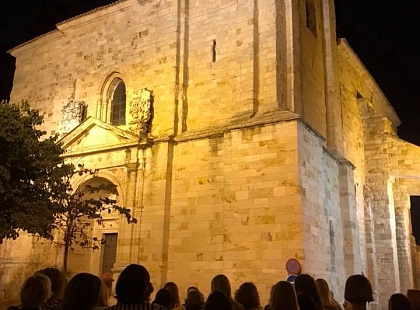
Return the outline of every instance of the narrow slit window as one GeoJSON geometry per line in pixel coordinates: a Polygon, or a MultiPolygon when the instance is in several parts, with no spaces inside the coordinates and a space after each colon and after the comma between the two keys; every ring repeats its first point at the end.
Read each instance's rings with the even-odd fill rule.
{"type": "Polygon", "coordinates": [[[213,40],[212,47],[212,61],[213,63],[216,62],[217,58],[217,54],[216,45],[217,45],[216,40],[213,40]]]}
{"type": "Polygon", "coordinates": [[[306,0],[306,26],[312,33],[316,38],[317,36],[317,29],[316,10],[314,0],[306,0]]]}
{"type": "Polygon", "coordinates": [[[410,205],[411,225],[412,235],[414,235],[416,244],[418,247],[420,244],[420,196],[410,196],[410,205]]]}

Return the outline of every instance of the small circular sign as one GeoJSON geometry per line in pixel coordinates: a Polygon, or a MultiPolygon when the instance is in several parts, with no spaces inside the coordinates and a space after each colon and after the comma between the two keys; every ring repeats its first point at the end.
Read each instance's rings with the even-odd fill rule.
{"type": "Polygon", "coordinates": [[[292,284],[294,284],[295,280],[297,277],[297,275],[291,274],[293,275],[289,275],[286,279],[286,281],[292,284]]]}
{"type": "Polygon", "coordinates": [[[298,275],[301,273],[302,269],[300,262],[296,259],[294,258],[290,258],[286,263],[286,269],[289,275],[298,275]]]}

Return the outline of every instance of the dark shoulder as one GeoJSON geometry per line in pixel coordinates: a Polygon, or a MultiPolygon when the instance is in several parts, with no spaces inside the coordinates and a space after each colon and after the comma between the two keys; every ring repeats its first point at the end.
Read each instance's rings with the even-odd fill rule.
{"type": "Polygon", "coordinates": [[[19,310],[20,308],[20,306],[11,306],[6,309],[7,310],[19,310]]]}
{"type": "Polygon", "coordinates": [[[151,304],[151,309],[156,310],[166,310],[166,308],[160,305],[156,304],[151,304]]]}
{"type": "Polygon", "coordinates": [[[244,307],[239,303],[232,299],[229,300],[233,310],[244,310],[244,307]]]}

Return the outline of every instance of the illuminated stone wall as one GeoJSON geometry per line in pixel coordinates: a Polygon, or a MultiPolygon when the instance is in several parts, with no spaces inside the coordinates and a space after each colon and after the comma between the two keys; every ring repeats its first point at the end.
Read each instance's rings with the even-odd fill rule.
{"type": "Polygon", "coordinates": [[[342,217],[340,206],[340,190],[339,186],[340,170],[340,162],[332,156],[328,152],[323,146],[323,139],[304,125],[300,125],[298,131],[299,149],[299,171],[302,220],[302,232],[304,243],[304,259],[305,272],[315,276],[324,278],[331,284],[334,295],[338,300],[342,300],[344,289],[344,263],[342,217]]]}
{"type": "Polygon", "coordinates": [[[360,272],[357,268],[363,270],[373,283],[377,302],[372,306],[386,308],[389,296],[395,291],[405,293],[408,288],[417,287],[418,265],[417,248],[411,235],[410,204],[409,196],[419,194],[418,173],[419,147],[399,139],[395,133],[399,120],[389,103],[363,65],[345,41],[340,41],[338,47],[338,61],[340,73],[340,100],[343,111],[343,155],[355,165],[354,176],[356,199],[355,216],[353,221],[354,235],[360,249],[359,263],[354,259],[354,272],[360,272]]]}
{"type": "Polygon", "coordinates": [[[12,52],[17,58],[13,90],[11,95],[14,101],[29,99],[32,106],[39,108],[46,112],[44,127],[52,134],[57,131],[61,118],[61,105],[69,99],[84,100],[88,106],[87,115],[96,116],[100,105],[105,103],[107,89],[102,89],[114,72],[125,81],[127,90],[127,103],[131,100],[135,92],[142,88],[148,88],[158,94],[155,107],[155,125],[153,129],[153,135],[161,136],[173,133],[175,107],[174,102],[176,71],[175,60],[177,56],[177,30],[178,22],[176,12],[172,9],[177,1],[165,1],[157,4],[152,1],[138,2],[133,0],[121,2],[57,25],[58,29],[12,52]]]}
{"type": "Polygon", "coordinates": [[[325,137],[326,135],[326,115],[325,92],[325,87],[323,43],[322,1],[318,0],[311,0],[307,3],[313,3],[315,7],[315,11],[317,23],[316,33],[312,32],[306,25],[306,21],[305,17],[306,13],[305,1],[301,1],[299,8],[300,20],[299,27],[300,47],[300,67],[302,94],[302,116],[311,127],[325,137]]]}
{"type": "Polygon", "coordinates": [[[235,288],[245,281],[254,281],[266,299],[274,281],[286,277],[284,263],[288,258],[297,256],[302,259],[303,255],[302,233],[300,228],[301,216],[298,176],[297,153],[297,121],[232,130],[210,139],[189,140],[193,137],[185,136],[185,142],[181,142],[176,146],[174,156],[172,202],[169,241],[169,251],[168,280],[176,280],[184,292],[190,284],[197,285],[205,291],[209,292],[210,282],[214,274],[223,273],[229,276],[235,288]]]}
{"type": "MultiPolygon", "coordinates": [[[[117,185],[119,203],[131,209],[139,224],[130,226],[111,213],[104,227],[95,226],[95,234],[118,232],[117,260],[114,266],[115,276],[129,263],[140,262],[150,270],[155,290],[169,280],[178,283],[182,293],[191,285],[198,285],[207,295],[211,278],[218,273],[229,275],[234,290],[244,281],[255,281],[265,303],[272,285],[286,277],[285,261],[294,256],[302,262],[304,272],[328,279],[337,301],[342,302],[345,280],[351,274],[364,272],[374,285],[376,300],[371,309],[386,308],[386,301],[393,292],[420,285],[414,276],[419,275],[417,248],[410,236],[409,195],[419,195],[420,149],[401,140],[395,134],[400,120],[367,70],[343,39],[336,44],[333,0],[284,1],[266,0],[257,2],[245,0],[149,1],[129,0],[118,2],[58,24],[56,30],[12,50],[17,59],[12,101],[27,100],[46,113],[43,128],[50,134],[57,133],[62,115],[62,104],[73,98],[87,103],[87,119],[63,139],[67,160],[99,170],[98,176],[117,185]],[[116,127],[109,124],[110,86],[114,78],[123,79],[127,90],[127,123],[134,119],[129,112],[131,100],[146,87],[153,95],[153,119],[148,139],[142,139],[126,125],[116,127]],[[315,27],[308,27],[308,14],[313,8],[315,27]]],[[[61,248],[52,245],[36,243],[28,236],[0,245],[2,279],[0,286],[0,297],[12,299],[25,276],[42,266],[59,265],[62,260],[61,248]]],[[[69,258],[70,271],[101,273],[102,251],[76,250],[69,258]]],[[[75,188],[92,180],[81,178],[74,181],[75,188]]]]}
{"type": "Polygon", "coordinates": [[[381,298],[391,290],[405,292],[408,288],[419,287],[417,277],[419,272],[417,248],[412,233],[410,214],[410,195],[418,195],[420,184],[418,178],[420,163],[420,148],[398,138],[393,132],[389,120],[378,114],[366,101],[362,101],[368,126],[365,127],[365,131],[369,136],[370,143],[366,143],[367,147],[368,161],[367,180],[371,194],[369,198],[372,206],[372,210],[375,215],[381,215],[373,218],[377,264],[375,269],[386,269],[386,272],[377,273],[378,281],[378,293],[383,307],[387,301],[381,298]]]}

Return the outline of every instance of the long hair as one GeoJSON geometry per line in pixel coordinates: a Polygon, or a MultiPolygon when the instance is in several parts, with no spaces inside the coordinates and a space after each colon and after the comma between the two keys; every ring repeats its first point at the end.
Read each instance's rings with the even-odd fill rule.
{"type": "Polygon", "coordinates": [[[225,293],[221,291],[216,289],[209,295],[206,302],[203,310],[232,310],[232,307],[228,297],[227,297],[225,293]]]}
{"type": "Polygon", "coordinates": [[[190,290],[187,294],[184,305],[186,310],[198,310],[203,309],[205,303],[204,300],[204,296],[199,290],[195,289],[196,290],[190,290]]]}
{"type": "Polygon", "coordinates": [[[298,292],[297,294],[298,304],[300,309],[303,310],[317,310],[319,309],[316,303],[310,294],[305,292],[298,292]]]}
{"type": "Polygon", "coordinates": [[[315,302],[317,306],[317,309],[323,309],[322,303],[313,277],[307,274],[302,274],[295,278],[295,288],[297,293],[301,292],[308,293],[312,297],[315,302]]]}
{"type": "Polygon", "coordinates": [[[169,309],[172,309],[180,306],[181,302],[180,301],[179,294],[179,290],[177,285],[173,282],[167,282],[164,286],[163,288],[170,292],[171,300],[171,302],[169,306],[169,309]]]}
{"type": "Polygon", "coordinates": [[[76,309],[81,310],[89,310],[93,309],[97,305],[100,295],[102,284],[101,279],[95,275],[88,273],[79,273],[72,278],[69,283],[66,290],[62,303],[62,310],[72,310],[76,309]]]}
{"type": "Polygon", "coordinates": [[[36,274],[26,279],[21,288],[20,297],[21,305],[25,308],[35,308],[40,307],[46,302],[49,297],[51,293],[51,283],[48,277],[44,275],[40,274],[36,274]]]}
{"type": "Polygon", "coordinates": [[[246,282],[242,284],[241,284],[239,288],[235,293],[234,299],[244,307],[244,310],[248,310],[257,309],[260,307],[260,301],[258,291],[256,286],[251,282],[246,282]]]}
{"type": "Polygon", "coordinates": [[[116,285],[115,290],[117,297],[118,302],[123,303],[130,304],[139,303],[147,300],[148,296],[148,289],[151,289],[149,272],[147,270],[144,266],[136,264],[131,264],[124,269],[120,275],[117,281],[116,285]]]}
{"type": "Polygon", "coordinates": [[[270,310],[299,310],[297,298],[293,285],[286,281],[279,281],[272,287],[270,299],[270,310]]]}
{"type": "Polygon", "coordinates": [[[326,280],[321,278],[317,279],[316,279],[315,283],[321,300],[322,305],[325,307],[334,307],[336,304],[333,297],[330,289],[326,280]]]}
{"type": "Polygon", "coordinates": [[[231,286],[229,280],[225,275],[221,274],[219,274],[214,277],[211,282],[211,292],[213,292],[216,290],[218,290],[224,293],[228,298],[228,299],[232,299],[231,290],[231,286]]]}
{"type": "Polygon", "coordinates": [[[51,267],[50,267],[39,270],[35,273],[38,274],[42,274],[46,276],[50,279],[51,283],[51,286],[52,296],[48,299],[47,304],[50,304],[54,302],[63,298],[65,290],[67,285],[67,281],[63,274],[59,269],[51,267]]]}
{"type": "Polygon", "coordinates": [[[171,304],[171,296],[169,291],[165,289],[161,289],[156,293],[154,301],[153,300],[152,304],[156,304],[164,307],[168,310],[171,304]]]}

